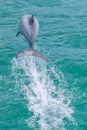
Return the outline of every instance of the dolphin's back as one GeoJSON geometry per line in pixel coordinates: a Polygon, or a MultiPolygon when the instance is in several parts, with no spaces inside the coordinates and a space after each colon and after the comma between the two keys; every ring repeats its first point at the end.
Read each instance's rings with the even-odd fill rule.
{"type": "Polygon", "coordinates": [[[19,31],[16,36],[18,36],[20,32],[25,38],[26,38],[30,46],[30,49],[25,50],[20,52],[16,55],[16,58],[18,58],[24,55],[35,56],[40,58],[46,61],[47,61],[47,59],[44,55],[43,57],[43,54],[42,54],[34,49],[33,50],[33,45],[36,39],[38,33],[39,27],[38,21],[37,20],[34,16],[30,15],[24,15],[21,20],[19,24],[19,31]]]}
{"type": "Polygon", "coordinates": [[[27,40],[30,46],[31,47],[32,47],[36,39],[39,28],[39,25],[37,20],[34,16],[30,15],[27,15],[23,16],[19,24],[20,33],[24,35],[24,36],[27,40]]]}

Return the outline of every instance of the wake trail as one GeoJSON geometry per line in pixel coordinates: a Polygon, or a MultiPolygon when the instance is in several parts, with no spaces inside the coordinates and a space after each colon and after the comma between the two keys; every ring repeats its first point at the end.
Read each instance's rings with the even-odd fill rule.
{"type": "Polygon", "coordinates": [[[14,76],[15,81],[15,85],[16,89],[20,89],[19,90],[23,95],[26,100],[27,100],[28,104],[27,104],[29,112],[33,112],[32,116],[27,119],[25,119],[27,124],[28,124],[29,128],[33,128],[35,130],[54,130],[52,129],[59,130],[57,129],[66,130],[66,128],[65,126],[69,123],[74,123],[74,120],[72,116],[74,112],[74,110],[71,104],[73,96],[72,95],[67,88],[67,84],[64,77],[63,73],[58,69],[55,69],[55,67],[47,67],[47,64],[43,61],[38,60],[40,59],[34,59],[34,57],[28,57],[26,56],[18,60],[14,58],[12,61],[12,72],[14,76]]]}

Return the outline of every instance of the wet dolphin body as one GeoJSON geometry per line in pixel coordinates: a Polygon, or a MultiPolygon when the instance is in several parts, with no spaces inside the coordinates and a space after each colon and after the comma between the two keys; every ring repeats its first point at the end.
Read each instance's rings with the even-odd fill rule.
{"type": "Polygon", "coordinates": [[[16,56],[16,58],[18,58],[24,55],[36,56],[46,61],[47,61],[47,58],[45,57],[39,52],[34,49],[33,50],[33,46],[37,36],[39,28],[39,25],[37,19],[32,15],[24,15],[21,20],[19,24],[19,31],[16,36],[17,36],[21,33],[27,40],[30,47],[29,49],[19,52],[16,56]]]}

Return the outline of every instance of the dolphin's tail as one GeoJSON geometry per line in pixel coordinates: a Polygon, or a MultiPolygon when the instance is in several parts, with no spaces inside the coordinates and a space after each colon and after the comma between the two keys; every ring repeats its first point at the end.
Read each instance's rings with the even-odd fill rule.
{"type": "Polygon", "coordinates": [[[40,58],[46,61],[48,61],[46,57],[42,56],[44,55],[39,52],[33,49],[28,49],[23,51],[22,51],[17,54],[16,57],[17,58],[22,57],[24,55],[35,56],[40,58]]]}

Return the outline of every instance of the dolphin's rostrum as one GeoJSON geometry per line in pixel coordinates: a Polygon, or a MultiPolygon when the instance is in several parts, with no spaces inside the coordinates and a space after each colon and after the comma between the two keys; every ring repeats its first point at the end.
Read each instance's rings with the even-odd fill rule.
{"type": "Polygon", "coordinates": [[[21,20],[19,24],[19,32],[15,35],[17,36],[21,33],[27,40],[30,47],[29,49],[19,52],[16,56],[16,58],[18,58],[24,55],[36,56],[46,61],[47,61],[47,58],[45,57],[39,52],[34,49],[33,48],[34,43],[36,39],[38,33],[39,27],[38,21],[37,21],[36,17],[35,17],[32,15],[24,15],[21,20]]]}

